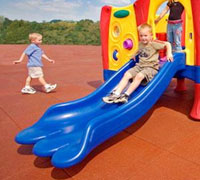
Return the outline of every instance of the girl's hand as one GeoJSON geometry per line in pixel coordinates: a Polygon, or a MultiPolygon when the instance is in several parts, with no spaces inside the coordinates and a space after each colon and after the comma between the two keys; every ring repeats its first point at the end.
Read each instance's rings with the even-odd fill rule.
{"type": "Polygon", "coordinates": [[[159,21],[159,19],[156,19],[154,22],[156,25],[159,21]]]}

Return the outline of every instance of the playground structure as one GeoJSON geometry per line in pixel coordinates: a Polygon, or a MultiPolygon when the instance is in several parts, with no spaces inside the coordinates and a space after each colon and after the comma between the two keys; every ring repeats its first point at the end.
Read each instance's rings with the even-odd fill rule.
{"type": "Polygon", "coordinates": [[[140,87],[132,94],[128,103],[124,104],[105,104],[101,99],[111,91],[116,86],[126,70],[135,65],[134,61],[130,60],[130,56],[137,48],[138,43],[137,26],[146,21],[153,25],[154,33],[160,33],[158,28],[153,24],[157,8],[162,4],[162,0],[155,2],[148,0],[139,0],[132,5],[125,7],[117,8],[109,6],[102,7],[101,22],[102,54],[103,58],[105,83],[91,94],[83,98],[73,101],[54,105],[47,109],[47,110],[38,122],[18,133],[15,139],[17,143],[24,144],[34,144],[33,151],[34,154],[41,157],[52,157],[52,164],[56,167],[63,168],[73,166],[81,161],[97,146],[118,133],[132,124],[142,117],[156,102],[168,86],[174,76],[179,77],[178,86],[179,91],[183,89],[183,79],[188,78],[195,81],[195,102],[191,113],[192,117],[199,119],[198,109],[199,104],[200,88],[198,76],[199,68],[197,52],[199,51],[196,38],[199,32],[195,30],[198,19],[194,20],[192,15],[196,12],[196,18],[200,17],[198,13],[199,4],[195,1],[188,2],[180,1],[186,7],[185,22],[190,27],[185,29],[185,49],[183,53],[174,53],[174,63],[166,62],[154,79],[145,87],[140,87]]]}
{"type": "MultiPolygon", "coordinates": [[[[106,80],[110,78],[120,67],[130,60],[131,56],[137,48],[138,44],[138,36],[136,27],[145,22],[149,23],[153,28],[153,37],[162,40],[166,40],[166,26],[167,22],[165,17],[156,26],[154,22],[158,8],[166,1],[164,0],[159,0],[155,1],[149,0],[138,0],[132,5],[125,7],[118,8],[109,6],[102,7],[101,22],[101,30],[102,52],[103,57],[104,79],[106,80]]],[[[200,88],[199,67],[200,63],[199,50],[200,50],[199,41],[200,32],[198,31],[199,17],[200,14],[198,9],[200,0],[180,0],[184,7],[185,11],[183,14],[183,26],[182,45],[184,46],[184,50],[183,50],[186,55],[186,68],[180,72],[177,73],[176,77],[178,78],[176,91],[180,91],[185,90],[184,82],[184,78],[192,79],[195,83],[195,95],[194,104],[192,110],[190,114],[192,118],[196,119],[200,119],[200,88]]],[[[163,56],[163,53],[160,55],[163,56]]]]}

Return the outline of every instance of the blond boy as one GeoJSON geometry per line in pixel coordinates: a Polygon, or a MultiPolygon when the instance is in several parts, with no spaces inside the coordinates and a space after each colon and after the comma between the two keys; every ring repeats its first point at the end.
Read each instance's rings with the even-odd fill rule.
{"type": "Polygon", "coordinates": [[[136,54],[140,55],[139,56],[139,63],[135,63],[137,64],[132,68],[131,68],[127,71],[125,73],[123,77],[120,82],[115,89],[111,94],[105,97],[103,97],[103,101],[107,103],[124,103],[128,102],[128,99],[131,93],[135,91],[137,87],[141,84],[145,85],[150,81],[152,80],[154,76],[158,73],[159,67],[159,50],[165,48],[166,46],[167,52],[167,58],[169,61],[173,61],[171,46],[169,42],[154,40],[153,41],[152,31],[152,27],[149,25],[145,23],[140,26],[138,30],[139,30],[139,38],[140,40],[139,44],[139,48],[136,54]],[[126,88],[128,84],[130,79],[132,79],[133,80],[128,88],[125,92],[126,93],[122,93],[125,88],[126,88]]]}
{"type": "Polygon", "coordinates": [[[25,87],[21,90],[22,93],[27,94],[33,94],[37,91],[32,87],[30,85],[33,77],[34,78],[38,78],[39,82],[43,85],[46,92],[48,93],[55,89],[57,85],[55,84],[52,85],[47,83],[44,78],[43,69],[42,70],[43,65],[42,61],[42,57],[52,63],[56,62],[55,61],[47,57],[42,50],[39,45],[42,43],[42,35],[38,33],[32,33],[30,34],[29,35],[29,39],[31,43],[25,50],[22,54],[19,60],[14,61],[13,63],[16,64],[21,63],[26,55],[28,56],[28,61],[27,65],[28,69],[28,76],[26,79],[25,87]]]}

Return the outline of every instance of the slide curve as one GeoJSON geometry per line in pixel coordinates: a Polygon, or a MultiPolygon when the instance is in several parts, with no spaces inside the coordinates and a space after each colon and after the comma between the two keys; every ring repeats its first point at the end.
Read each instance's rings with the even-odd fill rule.
{"type": "Polygon", "coordinates": [[[47,109],[47,110],[38,122],[18,133],[15,139],[18,144],[34,144],[33,151],[34,154],[41,157],[45,157],[52,156],[52,163],[55,167],[62,168],[69,167],[78,163],[84,159],[93,149],[111,137],[115,135],[135,122],[147,112],[156,102],[168,86],[171,80],[177,72],[185,68],[185,53],[174,53],[174,62],[166,62],[152,81],[146,86],[141,86],[132,94],[128,103],[122,104],[105,104],[101,99],[113,90],[123,76],[124,72],[136,63],[132,60],[125,65],[100,87],[92,93],[85,97],[74,101],[54,105],[47,109]]]}

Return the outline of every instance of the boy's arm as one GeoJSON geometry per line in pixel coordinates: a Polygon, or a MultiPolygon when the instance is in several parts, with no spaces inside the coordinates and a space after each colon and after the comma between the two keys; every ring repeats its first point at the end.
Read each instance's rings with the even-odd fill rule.
{"type": "Polygon", "coordinates": [[[25,57],[25,53],[23,52],[19,60],[13,61],[13,64],[17,64],[23,61],[24,57],[25,57]]]}
{"type": "Polygon", "coordinates": [[[52,63],[55,63],[55,61],[49,58],[48,58],[46,54],[42,54],[42,57],[52,63]]]}
{"type": "Polygon", "coordinates": [[[167,60],[171,61],[172,63],[173,59],[172,51],[171,44],[169,42],[165,42],[165,44],[167,51],[167,60]]]}
{"type": "Polygon", "coordinates": [[[135,60],[137,59],[135,59],[139,52],[139,50],[137,50],[131,57],[131,59],[135,60]]]}

